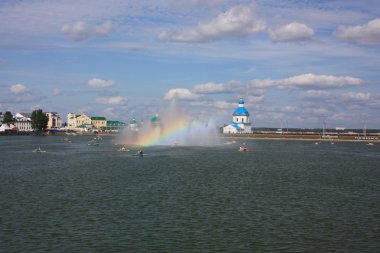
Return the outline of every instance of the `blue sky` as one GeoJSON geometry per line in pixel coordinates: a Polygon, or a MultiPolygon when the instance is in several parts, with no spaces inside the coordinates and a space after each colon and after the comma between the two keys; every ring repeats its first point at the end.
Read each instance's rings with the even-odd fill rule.
{"type": "Polygon", "coordinates": [[[365,122],[368,128],[380,128],[380,7],[377,0],[358,1],[352,0],[306,1],[299,0],[279,1],[272,0],[242,1],[234,0],[142,1],[111,0],[107,1],[67,0],[48,1],[44,0],[0,1],[0,111],[29,112],[39,107],[45,111],[57,111],[65,119],[68,112],[83,113],[92,116],[105,116],[109,119],[127,121],[132,117],[146,121],[173,99],[177,99],[185,112],[196,119],[205,120],[210,118],[219,125],[228,124],[240,96],[244,97],[247,108],[250,112],[254,126],[278,127],[286,122],[289,127],[322,127],[322,120],[326,121],[328,127],[362,128],[365,122]]]}

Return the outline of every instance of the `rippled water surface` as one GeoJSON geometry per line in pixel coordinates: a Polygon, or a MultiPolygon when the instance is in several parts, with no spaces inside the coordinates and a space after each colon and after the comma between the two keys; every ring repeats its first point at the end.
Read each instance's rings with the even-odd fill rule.
{"type": "Polygon", "coordinates": [[[108,136],[97,146],[87,146],[88,137],[72,137],[72,143],[64,143],[61,137],[0,136],[0,252],[380,252],[380,143],[373,146],[367,146],[363,143],[323,143],[319,145],[305,141],[282,141],[250,140],[245,142],[250,150],[246,153],[238,152],[239,139],[236,144],[207,147],[150,147],[143,150],[150,155],[142,157],[132,156],[138,148],[130,147],[131,152],[119,152],[108,136]],[[31,151],[40,145],[48,152],[39,154],[31,151]]]}

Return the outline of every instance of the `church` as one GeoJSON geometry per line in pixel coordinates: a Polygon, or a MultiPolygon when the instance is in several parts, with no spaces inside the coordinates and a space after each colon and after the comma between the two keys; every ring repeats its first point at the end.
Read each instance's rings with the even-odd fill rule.
{"type": "Polygon", "coordinates": [[[240,98],[238,105],[238,107],[233,113],[232,123],[224,127],[223,128],[223,133],[226,134],[241,134],[252,133],[251,127],[250,116],[248,111],[244,106],[244,102],[243,98],[240,98]]]}

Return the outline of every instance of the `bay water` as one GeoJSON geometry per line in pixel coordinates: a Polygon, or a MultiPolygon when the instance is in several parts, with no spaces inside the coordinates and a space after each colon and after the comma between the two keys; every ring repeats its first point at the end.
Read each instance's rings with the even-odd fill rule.
{"type": "Polygon", "coordinates": [[[318,145],[310,141],[256,140],[236,139],[236,144],[208,146],[159,146],[145,147],[143,157],[133,155],[142,147],[127,147],[130,152],[121,152],[113,142],[114,137],[104,137],[98,146],[88,146],[89,136],[73,136],[70,143],[66,142],[59,136],[38,137],[34,136],[0,136],[0,252],[380,252],[380,144],[369,146],[359,142],[324,142],[318,145]],[[249,152],[237,152],[242,142],[246,142],[249,152]],[[47,152],[41,153],[32,152],[39,146],[47,152]]]}

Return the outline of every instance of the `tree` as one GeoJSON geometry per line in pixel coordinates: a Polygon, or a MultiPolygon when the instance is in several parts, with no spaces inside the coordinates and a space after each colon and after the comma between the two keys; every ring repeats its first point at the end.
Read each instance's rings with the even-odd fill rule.
{"type": "Polygon", "coordinates": [[[12,113],[10,111],[6,111],[4,115],[3,123],[8,124],[8,125],[13,123],[14,121],[12,113]]]}
{"type": "Polygon", "coordinates": [[[34,129],[41,130],[46,129],[48,121],[48,116],[40,109],[33,111],[31,116],[32,124],[32,128],[34,129]]]}

